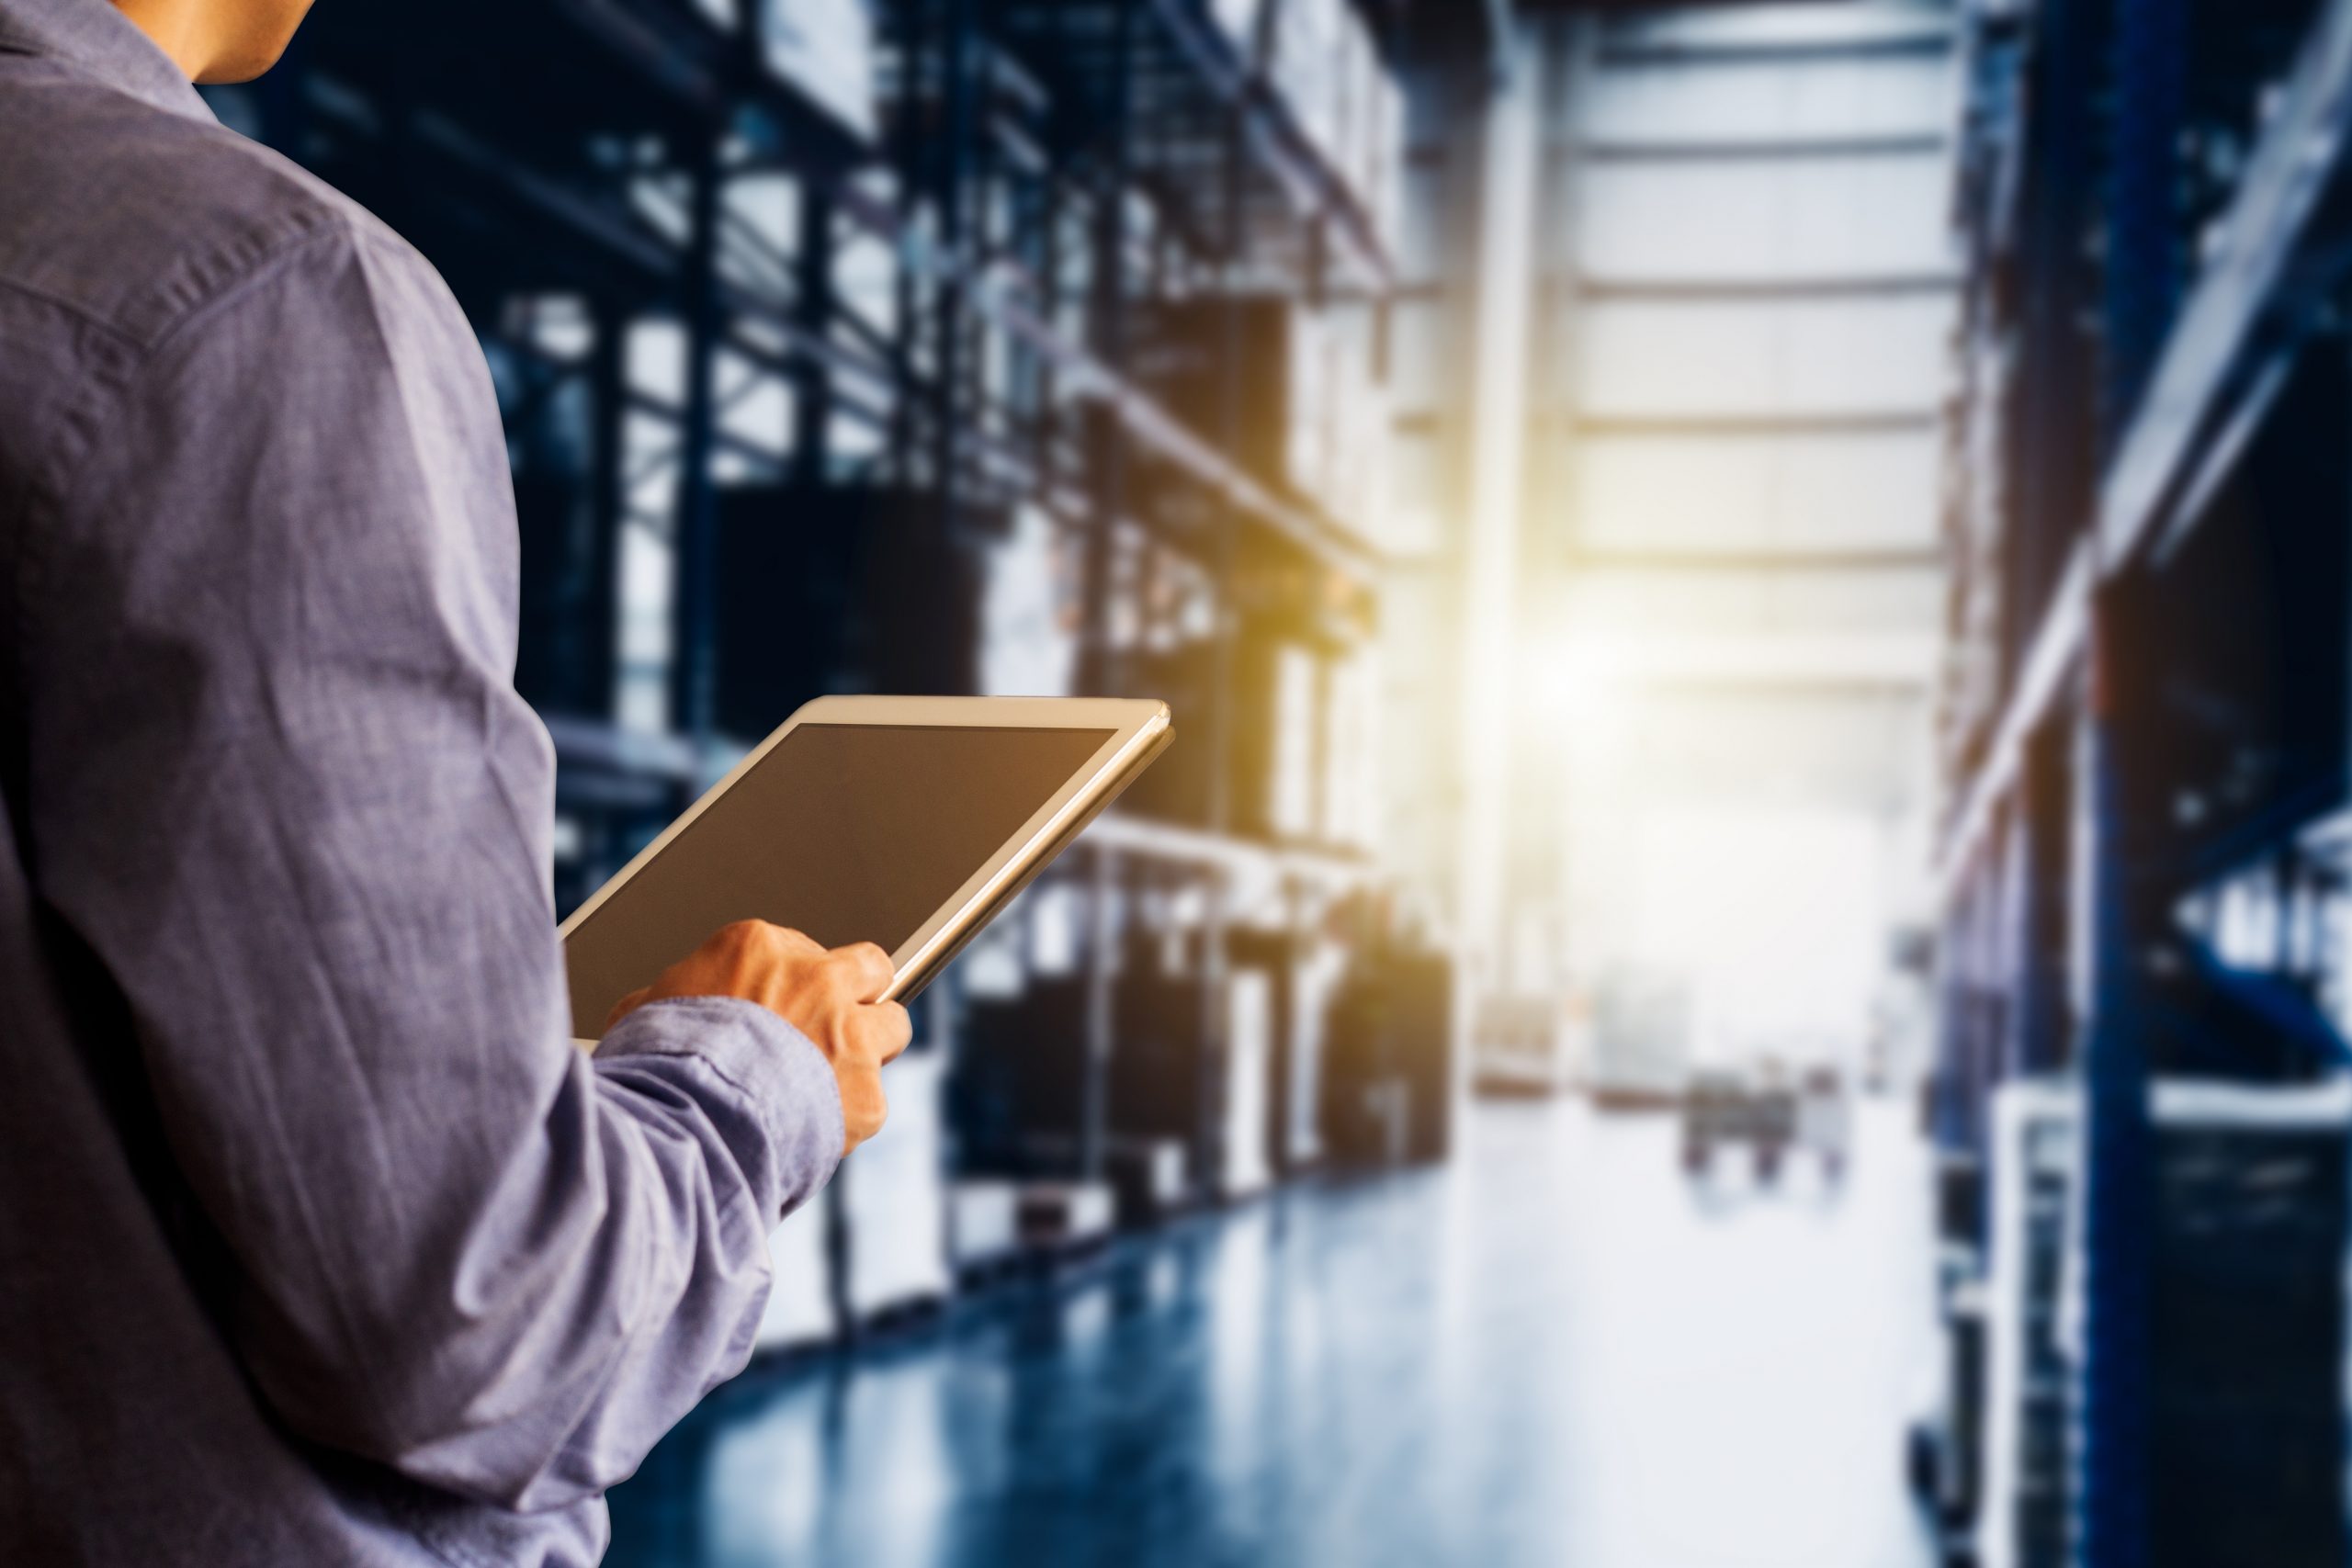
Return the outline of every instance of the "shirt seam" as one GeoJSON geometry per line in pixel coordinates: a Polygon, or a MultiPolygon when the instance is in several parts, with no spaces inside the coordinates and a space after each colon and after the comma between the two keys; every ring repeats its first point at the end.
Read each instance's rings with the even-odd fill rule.
{"type": "MultiPolygon", "coordinates": [[[[89,320],[131,353],[122,364],[91,374],[85,389],[55,420],[59,440],[50,464],[26,485],[23,536],[15,556],[12,587],[17,626],[23,628],[12,672],[18,712],[28,712],[35,685],[35,671],[49,624],[41,581],[76,498],[95,480],[94,457],[100,449],[101,433],[120,430],[121,421],[106,419],[107,411],[121,412],[142,379],[185,334],[277,276],[318,244],[342,236],[358,243],[356,228],[341,215],[323,209],[244,269],[222,280],[211,292],[192,302],[144,344],[123,330],[76,311],[76,320],[89,320]]],[[[28,298],[48,298],[18,284],[8,284],[28,298]]]]}
{"type": "Polygon", "coordinates": [[[119,343],[136,350],[144,346],[141,339],[128,328],[78,302],[17,278],[0,278],[0,290],[50,306],[81,323],[102,332],[119,343]]]}

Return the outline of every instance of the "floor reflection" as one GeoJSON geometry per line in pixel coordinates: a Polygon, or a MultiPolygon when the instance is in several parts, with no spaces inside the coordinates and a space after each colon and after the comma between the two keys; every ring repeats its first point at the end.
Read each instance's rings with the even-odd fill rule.
{"type": "Polygon", "coordinates": [[[1670,1119],[1606,1117],[1564,1103],[1481,1107],[1451,1169],[1302,1188],[1126,1246],[1079,1280],[1011,1286],[961,1304],[946,1323],[901,1341],[752,1373],[707,1403],[615,1496],[615,1568],[761,1568],[787,1564],[1592,1564],[1601,1568],[1906,1568],[1926,1559],[1901,1487],[1899,1432],[1928,1363],[1924,1159],[1895,1106],[1863,1108],[1852,1170],[1840,1187],[1800,1168],[1766,1190],[1735,1170],[1701,1190],[1681,1179],[1670,1119]]]}

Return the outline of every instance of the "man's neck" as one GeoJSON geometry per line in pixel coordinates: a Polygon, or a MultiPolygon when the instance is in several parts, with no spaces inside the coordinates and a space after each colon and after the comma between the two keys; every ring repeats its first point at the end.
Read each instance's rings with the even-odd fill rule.
{"type": "Polygon", "coordinates": [[[212,6],[197,0],[110,0],[113,5],[153,41],[191,81],[201,81],[216,62],[221,47],[212,6]]]}

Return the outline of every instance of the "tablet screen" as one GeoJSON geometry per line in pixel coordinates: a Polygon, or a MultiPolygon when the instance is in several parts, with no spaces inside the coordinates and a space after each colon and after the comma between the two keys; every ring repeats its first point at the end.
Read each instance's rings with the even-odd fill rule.
{"type": "Polygon", "coordinates": [[[571,932],[566,946],[576,1030],[599,1032],[613,1005],[732,920],[757,918],[799,930],[829,947],[868,940],[895,953],[1117,732],[1111,729],[803,723],[793,729],[571,932]]]}

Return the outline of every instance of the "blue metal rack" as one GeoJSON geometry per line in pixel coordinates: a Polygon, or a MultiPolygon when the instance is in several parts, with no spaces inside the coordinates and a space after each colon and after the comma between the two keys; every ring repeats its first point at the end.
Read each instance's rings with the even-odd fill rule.
{"type": "MultiPolygon", "coordinates": [[[[421,1],[323,9],[264,88],[221,98],[226,112],[379,210],[443,268],[499,366],[525,501],[583,520],[539,536],[526,504],[526,660],[558,746],[560,809],[576,830],[558,902],[575,903],[721,771],[723,536],[742,492],[858,489],[929,510],[943,539],[980,542],[1017,506],[1044,513],[1080,567],[1086,687],[1119,690],[1114,600],[1141,593],[1114,565],[1137,540],[1204,573],[1219,602],[1218,640],[1266,609],[1266,562],[1352,608],[1332,622],[1367,629],[1379,556],[1358,526],[1242,462],[1234,432],[1181,419],[1125,363],[1130,315],[1157,296],[1275,289],[1306,300],[1381,297],[1391,274],[1373,204],[1309,136],[1251,41],[1227,33],[1204,0],[875,0],[880,130],[869,136],[767,61],[761,0],[524,0],[490,10],[421,1]],[[664,734],[616,722],[620,537],[628,525],[650,526],[674,552],[664,734]],[[674,397],[629,384],[620,343],[630,323],[673,323],[684,353],[674,397]],[[590,348],[556,351],[516,324],[517,310],[547,298],[576,302],[590,348]],[[761,231],[729,204],[729,194],[762,179],[790,186],[796,233],[761,231]],[[728,418],[735,400],[757,393],[791,411],[781,440],[747,442],[728,418]],[[844,257],[884,254],[894,280],[881,302],[843,285],[844,257]],[[650,514],[631,491],[649,468],[674,475],[674,491],[650,514]],[[628,435],[654,424],[658,451],[628,435]]],[[[1272,873],[1315,910],[1370,869],[1328,845],[1257,842],[1213,795],[1209,819],[1180,829],[1114,829],[1069,864],[1103,909],[1133,909],[1139,885],[1272,873]]],[[[1386,58],[1479,60],[1493,10],[1360,0],[1386,58]]],[[[1090,1109],[1075,1136],[1080,1175],[1100,1172],[1117,964],[1105,923],[1088,947],[1090,1109]]],[[[1228,645],[1186,745],[1225,756],[1238,694],[1228,645]]],[[[1204,1007],[1204,1072],[1218,1054],[1219,1010],[1204,1007]]],[[[1201,972],[1215,986],[1222,942],[1213,930],[1201,972]]]]}
{"type": "Polygon", "coordinates": [[[2001,700],[1988,714],[1962,714],[1946,745],[1954,767],[1939,866],[1950,948],[1938,1124],[1946,1145],[1976,1158],[1984,1096],[2003,1077],[2055,1072],[2077,1083],[2083,1105],[2081,1342],[2073,1393],[2072,1560],[2097,1568],[2170,1562],[2152,1495],[2150,1386],[2163,1371],[2151,1334],[2154,1079],[2187,1069],[2286,1083],[2342,1066],[2342,1032],[2296,982],[2233,970],[2175,918],[2180,899],[2241,866],[2290,853],[2311,820],[2344,803],[2351,713],[2297,690],[2352,637],[2342,596],[2298,585],[2306,574],[2327,575],[2352,515],[2329,481],[2345,420],[2340,318],[2352,233],[2352,4],[2273,7],[2227,19],[2182,0],[2104,7],[2047,0],[2010,22],[1977,17],[1979,97],[2002,107],[1973,130],[1983,176],[1964,187],[1961,219],[1974,242],[1972,331],[2013,345],[2017,369],[1998,451],[2006,478],[2001,700]],[[2199,141],[2248,148],[2234,189],[2200,236],[2183,148],[2199,141]],[[2284,84],[2233,75],[2199,44],[2225,27],[2294,40],[2277,59],[2284,84]],[[1989,985],[2008,1005],[1992,1010],[1962,1004],[1989,985]]]}

